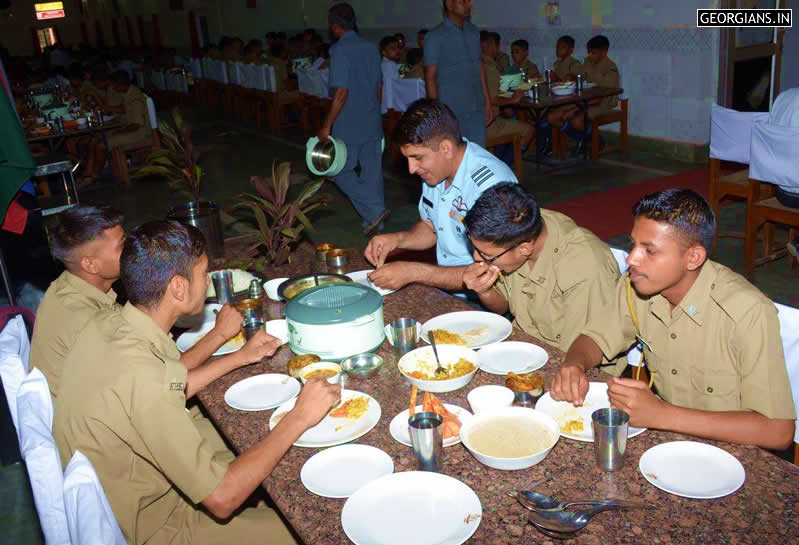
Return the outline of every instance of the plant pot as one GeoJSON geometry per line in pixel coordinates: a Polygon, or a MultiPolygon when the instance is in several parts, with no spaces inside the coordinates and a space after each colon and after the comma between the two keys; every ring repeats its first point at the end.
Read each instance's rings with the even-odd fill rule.
{"type": "Polygon", "coordinates": [[[205,238],[206,244],[206,253],[209,259],[223,258],[225,251],[220,211],[220,207],[215,202],[202,201],[187,203],[173,207],[168,213],[167,218],[185,224],[194,226],[201,231],[205,238]]]}

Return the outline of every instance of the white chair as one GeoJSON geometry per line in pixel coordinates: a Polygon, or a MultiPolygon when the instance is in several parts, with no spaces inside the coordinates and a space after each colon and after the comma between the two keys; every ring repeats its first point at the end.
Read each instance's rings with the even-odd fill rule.
{"type": "Polygon", "coordinates": [[[17,400],[20,450],[27,468],[39,520],[47,545],[70,545],[71,541],[69,534],[63,496],[63,475],[60,458],[52,432],[53,410],[52,400],[46,378],[38,369],[34,368],[20,385],[17,400]]]}
{"type": "Polygon", "coordinates": [[[319,69],[320,83],[320,98],[330,98],[329,81],[329,69],[319,69]]]}
{"type": "Polygon", "coordinates": [[[296,76],[297,74],[299,92],[305,95],[317,96],[317,89],[312,76],[313,69],[309,67],[307,68],[301,68],[296,71],[296,76]]]}
{"type": "Polygon", "coordinates": [[[65,471],[63,493],[69,532],[73,545],[126,545],[126,540],[119,526],[103,488],[91,463],[80,451],[75,451],[65,471]]]}
{"type": "Polygon", "coordinates": [[[236,62],[232,62],[227,64],[228,72],[228,79],[231,85],[242,85],[242,76],[241,71],[242,63],[236,62]]]}
{"type": "Polygon", "coordinates": [[[166,90],[166,83],[164,73],[161,71],[153,71],[151,75],[151,80],[155,88],[161,91],[166,90]]]}
{"type": "MultiPolygon", "coordinates": [[[[792,395],[798,417],[799,415],[799,309],[780,304],[774,303],[778,311],[778,317],[780,325],[780,330],[789,381],[791,385],[792,395]]],[[[799,419],[797,419],[794,440],[795,443],[799,443],[799,419]]],[[[795,446],[795,464],[799,459],[799,446],[795,446]]]]}
{"type": "Polygon", "coordinates": [[[426,96],[426,89],[423,79],[413,78],[411,79],[396,79],[391,82],[391,99],[390,108],[400,112],[405,112],[410,104],[417,100],[426,96]]]}
{"type": "Polygon", "coordinates": [[[227,67],[227,62],[222,60],[215,61],[216,65],[216,73],[218,82],[225,85],[229,84],[228,72],[227,67]]]}
{"type": "Polygon", "coordinates": [[[610,249],[612,254],[616,261],[619,268],[620,274],[624,274],[628,268],[626,260],[629,254],[625,250],[610,247],[610,249]]]}
{"type": "Polygon", "coordinates": [[[195,79],[200,79],[204,77],[203,64],[203,59],[192,57],[190,60],[190,70],[192,74],[195,79]]]}
{"type": "MultiPolygon", "coordinates": [[[[751,135],[751,150],[749,176],[752,186],[762,182],[776,185],[789,192],[799,193],[799,172],[796,167],[796,162],[799,157],[799,128],[776,125],[764,122],[753,124],[751,135]]],[[[764,193],[763,198],[753,198],[747,210],[744,264],[745,269],[749,274],[755,266],[783,257],[787,253],[783,247],[774,244],[774,223],[790,226],[789,239],[799,236],[799,209],[784,206],[776,198],[764,193]],[[763,241],[764,250],[762,257],[755,257],[755,249],[760,226],[764,224],[763,241]]],[[[790,261],[793,267],[796,263],[791,256],[790,261]]]]}
{"type": "Polygon", "coordinates": [[[30,356],[30,342],[24,320],[22,315],[17,315],[8,321],[6,325],[0,333],[0,356],[6,354],[13,354],[19,356],[23,362],[27,373],[28,364],[30,356]]]}

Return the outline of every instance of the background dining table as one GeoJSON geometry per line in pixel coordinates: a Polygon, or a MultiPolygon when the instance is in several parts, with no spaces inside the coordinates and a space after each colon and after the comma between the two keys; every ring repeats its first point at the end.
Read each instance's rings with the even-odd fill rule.
{"type": "MultiPolygon", "coordinates": [[[[669,494],[651,485],[638,470],[638,460],[647,449],[665,442],[698,439],[674,433],[650,430],[628,441],[624,468],[612,473],[600,471],[595,464],[592,444],[561,438],[549,454],[540,464],[520,471],[499,471],[481,464],[460,444],[446,448],[442,472],[470,486],[479,497],[483,508],[481,524],[468,543],[496,545],[526,543],[549,543],[553,540],[538,532],[526,519],[526,511],[506,493],[527,489],[537,480],[548,479],[534,489],[563,501],[602,497],[637,499],[656,505],[652,510],[607,511],[593,518],[588,526],[569,542],[584,544],[712,544],[787,544],[799,541],[799,468],[758,447],[697,440],[720,447],[736,457],[745,467],[746,479],[742,487],[731,495],[714,500],[695,500],[669,494]]],[[[340,521],[345,499],[330,499],[314,495],[303,486],[299,474],[304,463],[321,449],[292,447],[263,484],[274,503],[297,534],[306,544],[322,545],[348,543],[340,521]]],[[[205,388],[197,395],[217,427],[239,454],[270,434],[268,423],[273,411],[243,412],[229,407],[223,399],[227,389],[240,380],[263,373],[287,373],[287,359],[293,355],[286,344],[272,358],[231,372],[205,388]]],[[[389,421],[408,407],[410,387],[398,372],[397,358],[387,339],[377,352],[386,360],[376,377],[363,380],[347,378],[345,388],[368,393],[380,403],[383,415],[374,429],[353,442],[380,448],[391,456],[396,472],[417,470],[412,449],[395,441],[389,433],[389,421]]],[[[387,323],[399,317],[409,317],[421,322],[449,312],[475,310],[471,305],[436,288],[413,284],[384,297],[384,319],[387,323]]],[[[545,378],[545,390],[563,362],[564,354],[515,328],[509,340],[531,342],[544,348],[550,357],[547,364],[537,372],[545,378]]],[[[466,387],[450,393],[437,394],[441,400],[470,410],[465,394],[477,385],[504,384],[504,377],[478,371],[466,387]]],[[[328,271],[326,265],[311,263],[312,259],[267,270],[264,280],[328,271]]],[[[370,268],[361,256],[353,256],[346,267],[329,272],[350,272],[370,268]]],[[[266,301],[266,311],[272,319],[279,317],[280,305],[266,301]]],[[[606,381],[611,376],[596,369],[588,373],[591,381],[606,381]]]]}

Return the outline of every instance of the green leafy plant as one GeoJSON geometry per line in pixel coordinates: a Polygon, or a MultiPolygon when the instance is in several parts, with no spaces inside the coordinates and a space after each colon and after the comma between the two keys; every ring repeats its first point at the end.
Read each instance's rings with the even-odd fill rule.
{"type": "Polygon", "coordinates": [[[136,178],[159,176],[167,178],[171,188],[176,189],[188,189],[195,201],[199,201],[200,184],[203,172],[198,163],[201,153],[194,146],[192,142],[192,127],[185,122],[178,109],[174,108],[170,113],[169,119],[159,119],[158,131],[164,148],[151,152],[145,162],[131,177],[136,178]]]}
{"type": "Polygon", "coordinates": [[[256,242],[245,251],[246,256],[241,264],[244,268],[252,268],[261,273],[267,265],[279,266],[289,261],[292,249],[300,242],[304,230],[314,231],[309,217],[313,212],[327,203],[325,196],[317,194],[325,179],[311,180],[299,188],[299,192],[293,199],[289,200],[290,176],[291,165],[288,161],[278,165],[273,164],[271,178],[255,176],[250,177],[257,193],[243,193],[238,195],[233,210],[242,219],[254,221],[257,228],[251,231],[257,233],[256,242]]]}

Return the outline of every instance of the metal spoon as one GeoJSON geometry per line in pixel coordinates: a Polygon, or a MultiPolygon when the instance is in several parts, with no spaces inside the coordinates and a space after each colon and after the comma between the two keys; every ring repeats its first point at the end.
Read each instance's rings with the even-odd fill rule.
{"type": "Polygon", "coordinates": [[[606,502],[589,509],[574,512],[556,511],[535,511],[528,514],[528,520],[537,527],[554,532],[572,534],[584,528],[588,523],[592,517],[601,512],[609,510],[625,508],[628,507],[611,501],[612,502],[606,502]]]}
{"type": "Polygon", "coordinates": [[[437,349],[433,331],[430,331],[429,335],[430,343],[434,352],[435,358],[438,366],[435,371],[435,374],[446,374],[447,372],[445,368],[441,365],[437,351],[437,349]]]}
{"type": "Polygon", "coordinates": [[[608,503],[612,503],[620,507],[637,508],[649,508],[651,505],[639,502],[627,500],[610,498],[602,500],[598,499],[582,500],[562,503],[551,497],[534,491],[519,491],[516,497],[520,504],[531,511],[561,511],[569,507],[576,505],[599,505],[608,503]]]}

